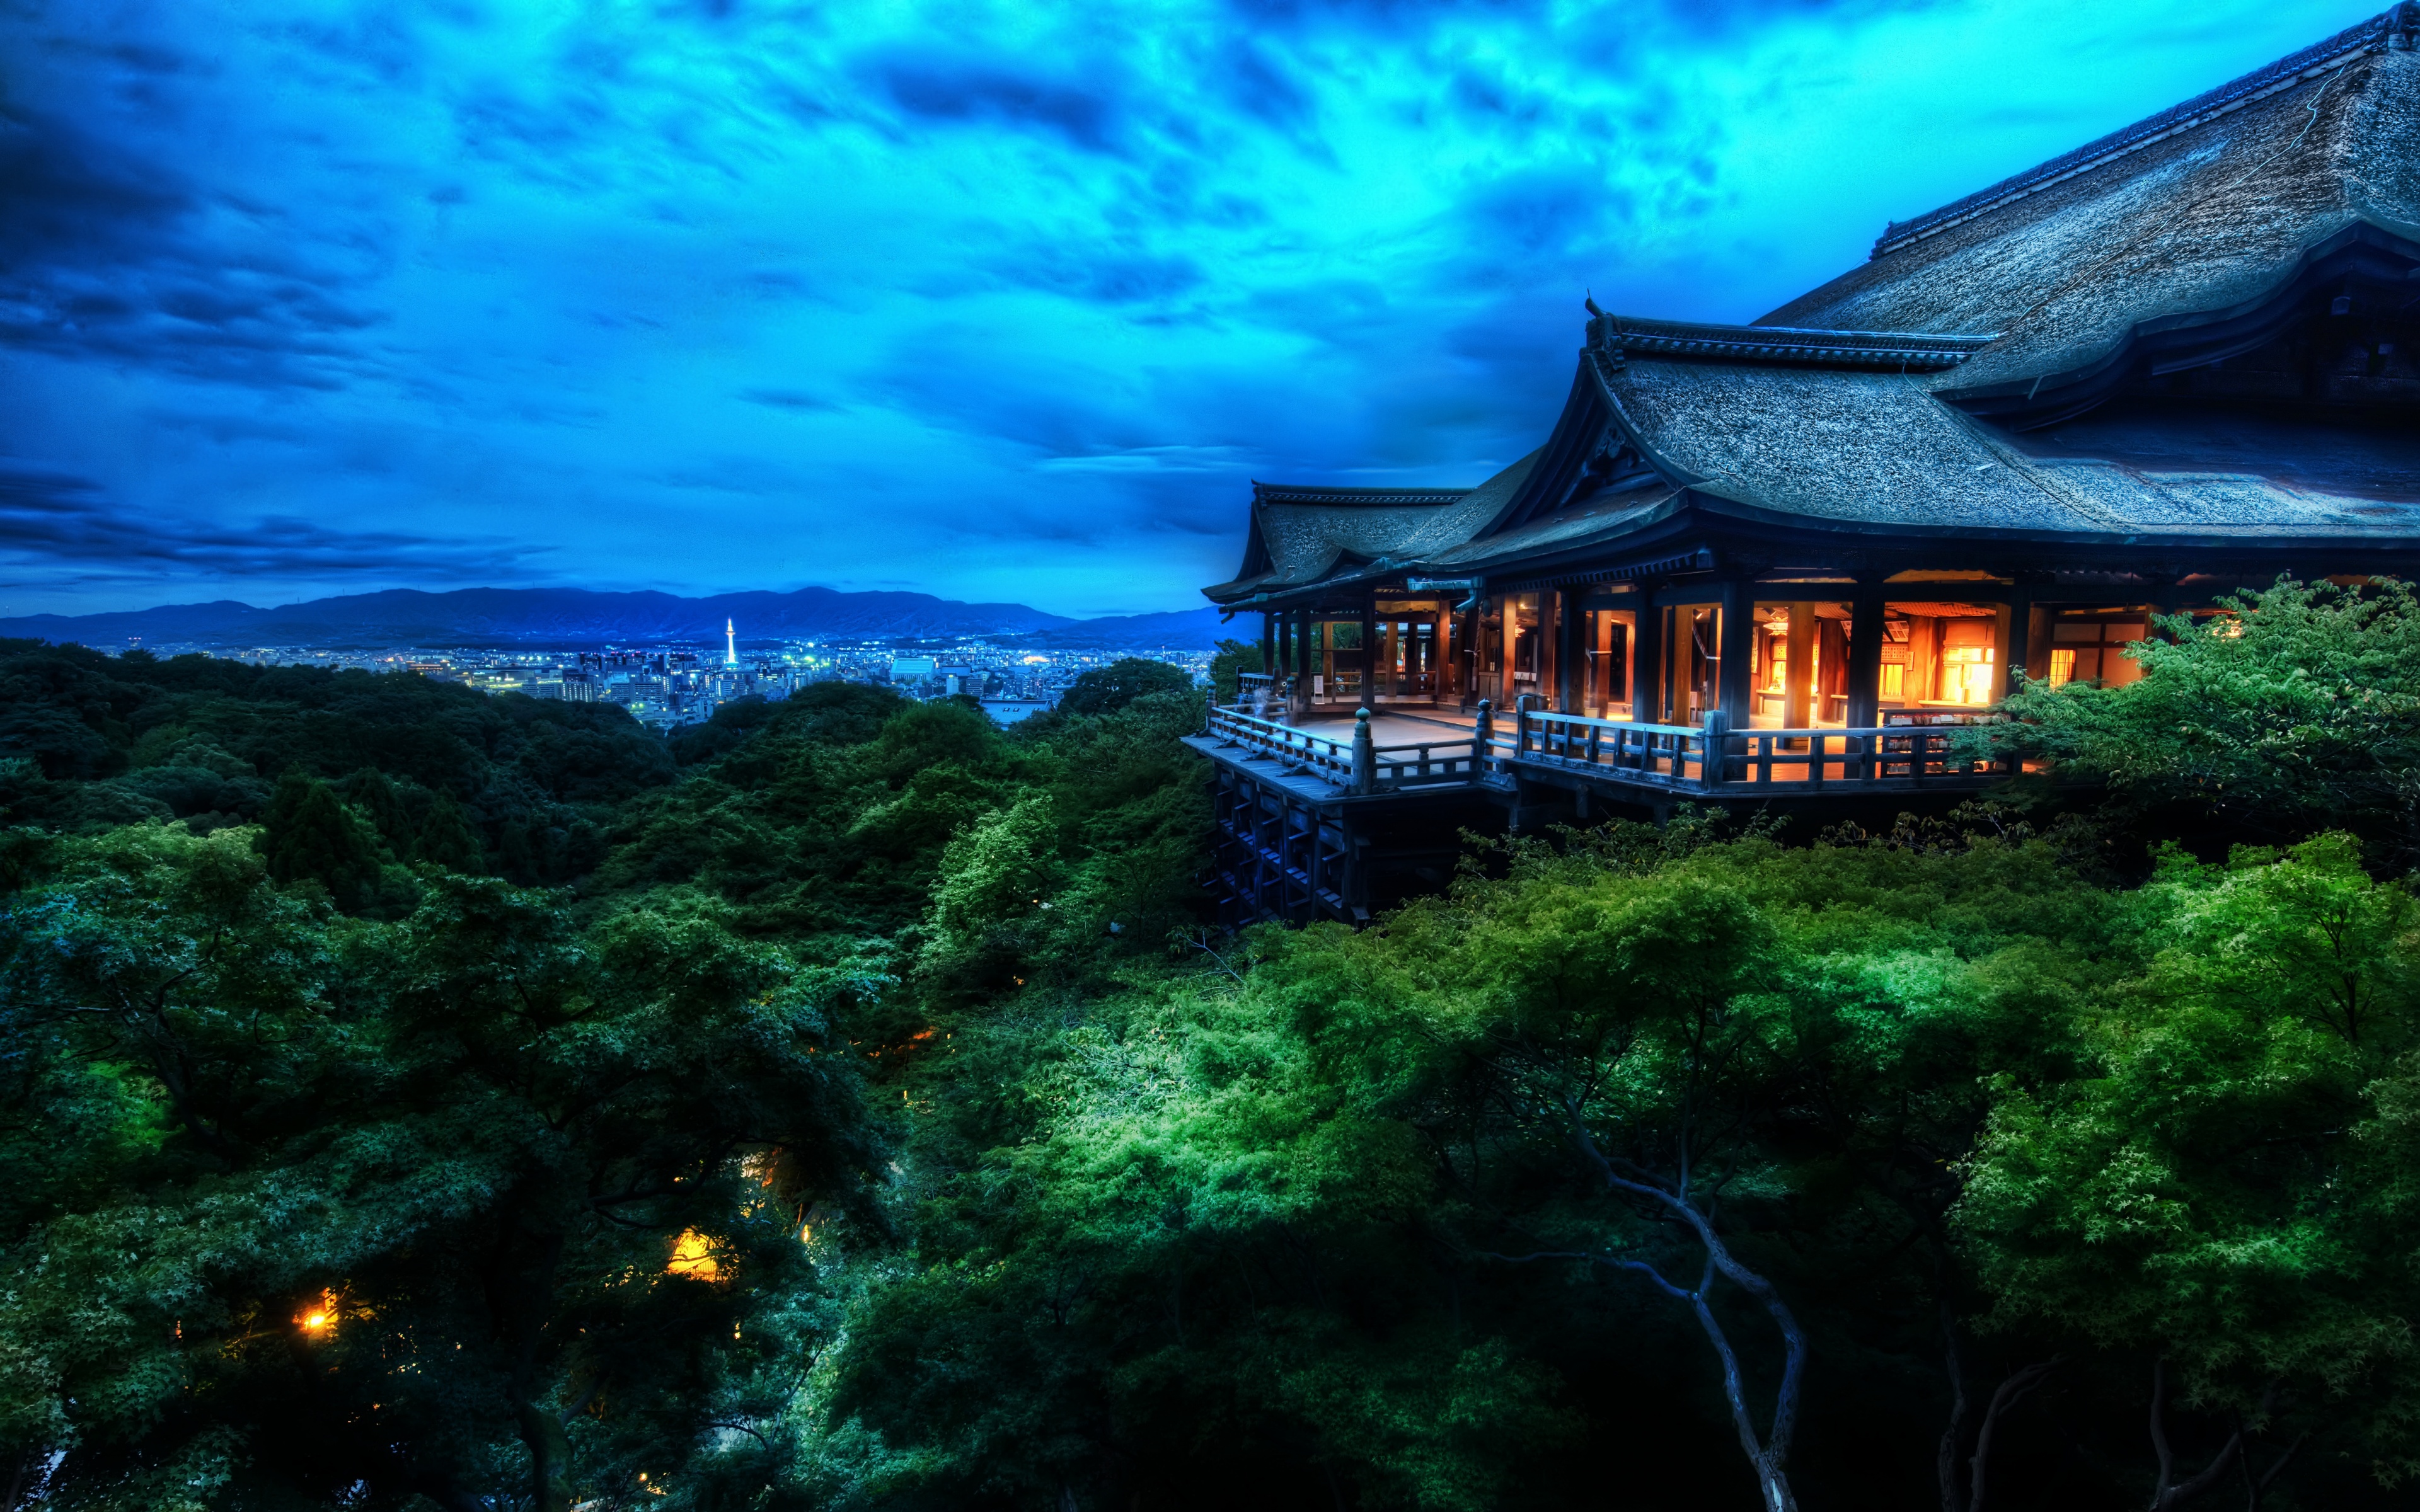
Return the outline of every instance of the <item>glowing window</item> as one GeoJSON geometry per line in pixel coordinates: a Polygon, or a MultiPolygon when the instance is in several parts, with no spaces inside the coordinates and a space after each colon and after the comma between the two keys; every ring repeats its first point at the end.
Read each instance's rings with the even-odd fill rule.
{"type": "Polygon", "coordinates": [[[2063,687],[2073,679],[2075,667],[2076,656],[2072,649],[2060,648],[2052,650],[2050,661],[2049,679],[2050,687],[2055,689],[2063,687]]]}

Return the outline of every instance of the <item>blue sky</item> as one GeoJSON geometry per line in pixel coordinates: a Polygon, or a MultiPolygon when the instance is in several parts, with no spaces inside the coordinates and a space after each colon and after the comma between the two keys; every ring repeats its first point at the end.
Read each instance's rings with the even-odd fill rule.
{"type": "Polygon", "coordinates": [[[1630,313],[1746,320],[1862,259],[1877,230],[2257,66],[2381,8],[2383,5],[1945,0],[1907,5],[1675,0],[1621,5],[788,3],[784,0],[426,0],[418,5],[187,0],[0,0],[0,616],[227,597],[263,604],[377,588],[551,584],[674,590],[904,587],[1086,615],[1188,607],[1237,562],[1249,481],[1472,484],[1538,443],[1569,384],[1585,292],[1630,313]]]}

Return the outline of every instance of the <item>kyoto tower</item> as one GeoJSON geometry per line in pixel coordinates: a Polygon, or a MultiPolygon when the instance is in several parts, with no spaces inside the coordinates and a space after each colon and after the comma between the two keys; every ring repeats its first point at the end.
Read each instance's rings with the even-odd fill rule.
{"type": "Polygon", "coordinates": [[[726,622],[726,656],[724,664],[728,668],[737,668],[738,664],[736,650],[736,632],[734,621],[727,617],[726,622]]]}

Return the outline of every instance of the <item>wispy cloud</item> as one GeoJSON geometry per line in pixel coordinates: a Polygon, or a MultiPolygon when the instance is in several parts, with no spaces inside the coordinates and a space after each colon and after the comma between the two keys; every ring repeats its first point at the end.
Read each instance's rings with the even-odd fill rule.
{"type": "Polygon", "coordinates": [[[2062,0],[1657,0],[1591,8],[1527,0],[1120,0],[1057,9],[987,0],[854,8],[726,0],[626,7],[417,7],[274,0],[236,8],[24,0],[0,12],[0,550],[16,607],[109,608],[209,582],[365,587],[544,580],[695,591],[885,579],[966,598],[1149,611],[1233,571],[1249,477],[1473,483],[1535,444],[1569,381],[1582,292],[1641,312],[1745,319],[1857,261],[1876,229],[2289,50],[2379,7],[2377,0],[2297,8],[2213,0],[2190,16],[2141,0],[2080,10],[2062,0]]]}
{"type": "Polygon", "coordinates": [[[365,572],[405,571],[434,581],[468,581],[526,565],[545,548],[507,539],[424,536],[391,531],[338,529],[290,516],[269,515],[240,522],[202,521],[166,517],[120,506],[96,480],[60,473],[0,469],[0,561],[38,583],[38,574],[67,572],[85,581],[146,581],[166,577],[277,584],[296,580],[322,582],[365,572]]]}

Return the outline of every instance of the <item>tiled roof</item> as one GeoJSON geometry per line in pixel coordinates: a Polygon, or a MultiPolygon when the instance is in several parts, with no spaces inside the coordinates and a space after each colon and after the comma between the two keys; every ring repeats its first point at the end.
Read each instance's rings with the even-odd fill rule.
{"type": "Polygon", "coordinates": [[[1388,560],[1409,560],[1460,544],[1483,526],[1527,476],[1538,455],[1533,452],[1473,490],[1343,489],[1256,484],[1252,525],[1266,554],[1265,571],[1246,574],[1204,592],[1215,599],[1227,603],[1253,593],[1319,581],[1340,565],[1388,560]]]}
{"type": "Polygon", "coordinates": [[[1780,515],[1866,530],[2087,536],[2191,535],[2420,538],[2420,507],[2222,468],[2148,468],[2095,458],[2035,455],[1900,375],[1652,360],[1601,365],[1601,378],[1622,423],[1665,471],[1689,481],[1691,491],[1780,515]]]}
{"type": "Polygon", "coordinates": [[[1871,255],[1880,258],[1962,222],[2159,143],[2209,124],[2257,101],[2329,74],[2354,57],[2377,51],[2411,51],[2420,38],[2420,3],[2405,0],[2395,8],[2287,57],[1987,188],[1913,219],[1890,224],[1876,240],[1871,255]]]}
{"type": "Polygon", "coordinates": [[[1764,316],[1759,324],[1802,329],[2002,333],[1931,385],[1947,393],[2005,391],[2091,373],[2118,358],[2140,332],[2177,318],[2251,306],[2292,285],[2315,249],[2366,225],[2388,237],[2420,240],[2420,52],[2389,46],[2385,17],[2348,35],[2369,39],[2318,72],[2303,67],[2243,95],[2218,114],[2189,111],[2167,130],[2148,132],[2122,152],[2087,153],[2070,169],[2039,171],[1898,229],[1895,248],[1764,316]]]}

